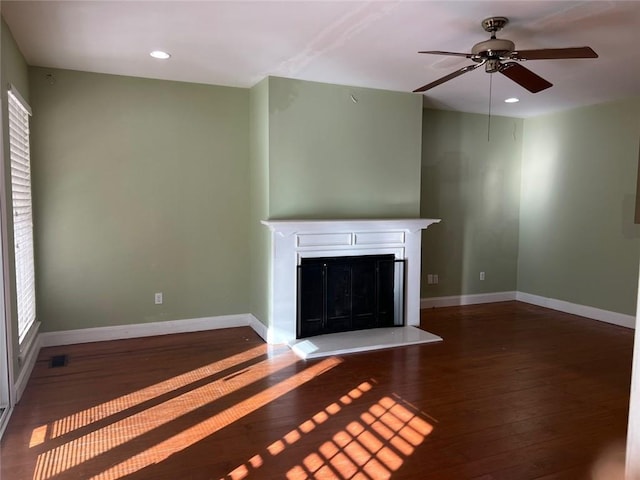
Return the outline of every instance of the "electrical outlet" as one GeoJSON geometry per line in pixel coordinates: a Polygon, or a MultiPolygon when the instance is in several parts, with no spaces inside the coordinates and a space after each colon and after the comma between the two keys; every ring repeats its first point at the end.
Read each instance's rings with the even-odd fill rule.
{"type": "Polygon", "coordinates": [[[432,284],[434,283],[433,274],[428,274],[427,277],[427,284],[432,284]]]}
{"type": "Polygon", "coordinates": [[[163,293],[161,292],[157,292],[159,293],[155,293],[155,295],[154,300],[156,305],[160,305],[163,304],[163,293]]]}
{"type": "Polygon", "coordinates": [[[433,274],[433,282],[434,284],[438,284],[439,282],[439,278],[438,274],[433,274]]]}
{"type": "Polygon", "coordinates": [[[485,280],[485,272],[481,271],[483,272],[480,272],[480,280],[483,281],[485,280]]]}

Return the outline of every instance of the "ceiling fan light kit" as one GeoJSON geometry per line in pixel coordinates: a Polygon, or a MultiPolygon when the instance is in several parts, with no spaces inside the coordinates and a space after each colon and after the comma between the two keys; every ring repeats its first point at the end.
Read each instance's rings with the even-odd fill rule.
{"type": "Polygon", "coordinates": [[[470,53],[465,53],[441,51],[421,51],[417,53],[465,57],[475,62],[415,90],[413,92],[423,92],[484,65],[486,72],[491,74],[499,72],[532,93],[536,93],[549,88],[552,84],[519,63],[526,60],[597,58],[599,56],[589,47],[575,47],[550,49],[516,50],[514,42],[510,40],[496,38],[496,33],[507,25],[510,21],[505,17],[488,17],[481,22],[483,29],[491,34],[490,39],[478,43],[473,46],[470,53]]]}

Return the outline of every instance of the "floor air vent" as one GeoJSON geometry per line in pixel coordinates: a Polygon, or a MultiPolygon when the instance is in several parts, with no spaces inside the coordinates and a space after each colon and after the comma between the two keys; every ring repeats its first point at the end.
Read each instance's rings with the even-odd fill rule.
{"type": "Polygon", "coordinates": [[[61,355],[56,355],[51,357],[50,362],[50,368],[54,368],[63,367],[67,365],[68,361],[68,356],[65,354],[61,355]]]}

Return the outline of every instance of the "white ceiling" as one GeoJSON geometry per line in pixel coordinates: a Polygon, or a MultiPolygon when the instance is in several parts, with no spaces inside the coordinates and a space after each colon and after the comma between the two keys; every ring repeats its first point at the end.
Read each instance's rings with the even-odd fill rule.
{"type": "MultiPolygon", "coordinates": [[[[232,86],[251,87],[267,75],[408,92],[473,62],[464,58],[420,55],[418,50],[470,51],[472,45],[489,37],[479,24],[486,16],[507,16],[511,23],[497,36],[514,40],[518,49],[590,46],[601,56],[597,59],[529,61],[526,66],[554,84],[552,88],[533,95],[501,75],[493,75],[492,114],[526,117],[640,94],[640,2],[636,1],[310,1],[40,1],[3,1],[1,11],[29,65],[232,86]],[[173,54],[169,61],[154,60],[147,53],[158,48],[173,54]],[[507,105],[502,101],[511,95],[521,98],[520,104],[507,105]]],[[[488,113],[490,75],[479,68],[425,93],[425,105],[462,111],[488,113]]]]}

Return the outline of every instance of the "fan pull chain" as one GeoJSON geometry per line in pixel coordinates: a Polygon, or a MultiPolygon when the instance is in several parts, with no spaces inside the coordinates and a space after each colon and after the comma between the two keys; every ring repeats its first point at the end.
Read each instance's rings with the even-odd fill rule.
{"type": "Polygon", "coordinates": [[[488,119],[487,134],[487,141],[490,142],[490,137],[491,119],[491,115],[492,93],[492,85],[493,73],[490,73],[489,77],[490,77],[489,99],[488,119]]]}

